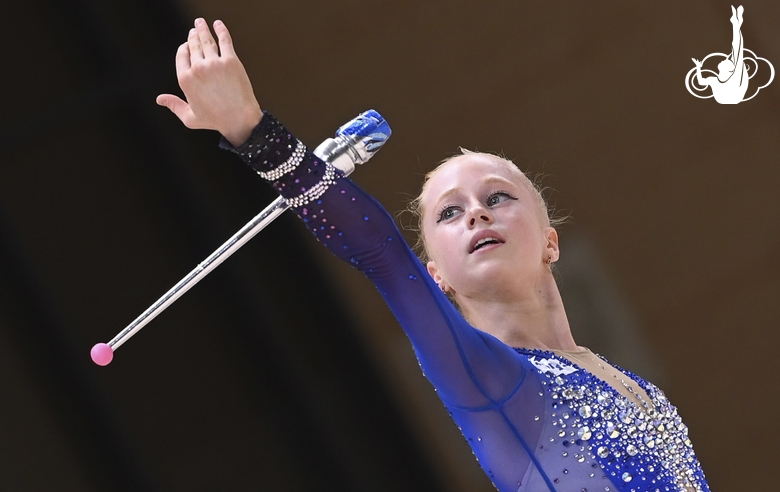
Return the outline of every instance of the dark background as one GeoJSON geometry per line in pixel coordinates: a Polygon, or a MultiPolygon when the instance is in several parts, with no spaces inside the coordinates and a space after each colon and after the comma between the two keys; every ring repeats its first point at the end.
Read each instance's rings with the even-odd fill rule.
{"type": "MultiPolygon", "coordinates": [[[[320,249],[291,215],[281,218],[119,350],[112,365],[100,369],[88,359],[91,345],[111,338],[275,197],[273,192],[234,157],[216,149],[217,134],[186,130],[173,115],[153,103],[158,92],[176,91],[173,57],[196,15],[227,22],[261,103],[312,146],[361,111],[375,107],[395,130],[386,148],[353,178],[394,212],[418,191],[422,175],[459,146],[505,154],[533,176],[541,174],[557,210],[572,217],[561,232],[560,284],[577,340],[659,384],[683,414],[713,490],[768,490],[776,486],[778,377],[777,367],[780,230],[776,197],[780,179],[780,94],[777,80],[751,100],[731,107],[692,97],[683,84],[694,58],[731,50],[730,4],[714,0],[682,2],[555,1],[423,2],[376,0],[319,2],[30,0],[4,3],[0,171],[0,491],[273,490],[365,490],[486,491],[492,489],[419,370],[406,339],[368,282],[320,249]]],[[[745,3],[745,46],[780,67],[780,5],[764,0],[745,3]]]]}

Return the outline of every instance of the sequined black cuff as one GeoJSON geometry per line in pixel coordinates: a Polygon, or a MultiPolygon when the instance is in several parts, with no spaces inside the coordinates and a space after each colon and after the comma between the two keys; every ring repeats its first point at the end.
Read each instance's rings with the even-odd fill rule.
{"type": "Polygon", "coordinates": [[[253,130],[246,142],[235,148],[223,137],[220,142],[220,148],[236,153],[263,178],[271,182],[273,186],[288,202],[294,208],[300,207],[321,196],[341,173],[315,156],[276,119],[270,113],[263,111],[264,115],[260,122],[253,130]]]}
{"type": "Polygon", "coordinates": [[[265,173],[270,171],[275,167],[288,159],[294,151],[294,146],[297,141],[289,131],[272,115],[268,111],[263,111],[263,117],[245,142],[236,148],[226,139],[222,137],[219,144],[220,148],[233,152],[240,156],[242,160],[259,173],[265,173]]]}

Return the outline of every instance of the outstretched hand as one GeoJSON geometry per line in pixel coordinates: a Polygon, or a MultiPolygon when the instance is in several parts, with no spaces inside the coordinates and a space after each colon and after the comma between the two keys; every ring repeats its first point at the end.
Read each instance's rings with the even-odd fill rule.
{"type": "Polygon", "coordinates": [[[254,95],[251,83],[244,67],[235,53],[229,31],[222,21],[214,21],[214,30],[217,36],[218,44],[214,39],[205,20],[198,18],[195,22],[195,28],[190,30],[187,42],[180,46],[176,55],[176,69],[178,81],[186,100],[171,94],[160,94],[156,100],[157,104],[168,108],[190,129],[210,129],[218,131],[235,146],[244,143],[262,117],[262,111],[254,95]]]}

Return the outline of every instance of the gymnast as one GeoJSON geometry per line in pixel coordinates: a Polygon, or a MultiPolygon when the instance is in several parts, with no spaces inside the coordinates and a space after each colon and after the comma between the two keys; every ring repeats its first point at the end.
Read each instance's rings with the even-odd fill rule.
{"type": "Polygon", "coordinates": [[[431,381],[489,478],[499,491],[706,491],[710,490],[678,412],[659,389],[630,372],[619,369],[574,341],[551,267],[560,257],[558,236],[549,219],[546,205],[538,190],[514,164],[496,155],[465,151],[449,159],[429,173],[417,201],[425,265],[413,254],[384,208],[334,168],[311,154],[292,134],[257,102],[243,65],[236,56],[228,29],[220,20],[213,23],[216,41],[205,21],[199,18],[176,54],[177,77],[185,99],[168,93],[158,96],[157,103],[170,109],[189,128],[211,129],[222,133],[221,146],[237,154],[294,205],[293,209],[324,246],[372,280],[409,337],[426,377],[431,381]]]}
{"type": "Polygon", "coordinates": [[[692,59],[696,66],[696,73],[697,81],[702,87],[711,86],[716,101],[722,104],[737,104],[742,101],[747,91],[749,82],[748,70],[744,60],[744,45],[741,31],[744,9],[742,5],[736,9],[732,6],[732,16],[729,20],[732,24],[732,53],[718,64],[719,73],[717,77],[703,77],[701,69],[703,62],[696,59],[692,59]]]}

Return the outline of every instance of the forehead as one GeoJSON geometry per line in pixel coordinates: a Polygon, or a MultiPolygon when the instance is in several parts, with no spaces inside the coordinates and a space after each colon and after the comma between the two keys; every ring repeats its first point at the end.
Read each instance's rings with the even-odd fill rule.
{"type": "Polygon", "coordinates": [[[425,209],[427,205],[435,204],[442,196],[447,195],[454,190],[467,190],[471,187],[489,183],[494,183],[508,182],[522,189],[526,188],[520,181],[526,179],[518,169],[512,164],[491,156],[490,155],[467,155],[456,157],[439,168],[425,184],[421,204],[425,209]]]}

